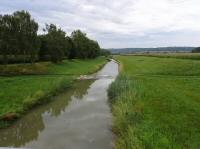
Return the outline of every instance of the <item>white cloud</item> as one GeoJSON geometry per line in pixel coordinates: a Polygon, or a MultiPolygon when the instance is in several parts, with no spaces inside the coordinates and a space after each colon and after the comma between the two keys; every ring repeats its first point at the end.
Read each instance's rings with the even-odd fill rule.
{"type": "Polygon", "coordinates": [[[34,17],[40,24],[49,23],[54,23],[59,25],[68,32],[70,32],[75,29],[79,28],[87,32],[89,36],[98,40],[103,47],[126,47],[171,46],[187,46],[185,45],[193,46],[200,45],[200,1],[198,0],[56,0],[58,1],[50,0],[0,0],[0,13],[10,13],[16,10],[24,9],[30,11],[34,17]]]}

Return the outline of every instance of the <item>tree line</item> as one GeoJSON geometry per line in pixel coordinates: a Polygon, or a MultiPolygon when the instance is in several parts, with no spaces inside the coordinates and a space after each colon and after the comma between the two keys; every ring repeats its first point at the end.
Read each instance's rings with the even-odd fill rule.
{"type": "Polygon", "coordinates": [[[198,48],[194,48],[192,51],[192,53],[200,53],[200,47],[196,47],[198,48]]]}
{"type": "Polygon", "coordinates": [[[61,61],[66,58],[71,59],[78,58],[83,59],[90,58],[94,58],[101,54],[108,54],[105,50],[101,50],[98,42],[88,38],[87,35],[80,30],[76,30],[72,32],[70,36],[67,36],[65,32],[60,28],[53,24],[46,24],[45,30],[44,28],[45,33],[41,35],[38,35],[38,31],[39,27],[38,23],[32,18],[30,13],[26,11],[17,11],[12,14],[0,15],[0,58],[4,64],[15,62],[29,62],[33,63],[36,61],[51,61],[56,63],[61,61]]]}

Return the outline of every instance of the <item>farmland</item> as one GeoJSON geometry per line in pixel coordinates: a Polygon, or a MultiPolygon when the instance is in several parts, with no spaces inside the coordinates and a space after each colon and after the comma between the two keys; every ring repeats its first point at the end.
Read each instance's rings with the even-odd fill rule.
{"type": "Polygon", "coordinates": [[[199,140],[200,136],[200,99],[199,101],[200,93],[200,61],[192,59],[181,59],[174,56],[163,57],[135,56],[116,56],[115,59],[119,61],[121,66],[121,70],[120,75],[114,83],[110,86],[109,95],[114,120],[113,131],[117,135],[116,148],[146,148],[150,149],[159,148],[175,148],[179,149],[186,148],[199,148],[200,146],[199,140]]]}

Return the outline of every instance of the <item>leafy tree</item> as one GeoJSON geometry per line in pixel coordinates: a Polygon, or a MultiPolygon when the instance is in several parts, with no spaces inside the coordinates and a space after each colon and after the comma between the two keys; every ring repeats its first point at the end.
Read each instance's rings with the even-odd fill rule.
{"type": "Polygon", "coordinates": [[[89,54],[88,52],[88,58],[96,58],[100,53],[100,47],[97,41],[91,40],[89,40],[88,49],[89,54]]]}
{"type": "Polygon", "coordinates": [[[94,58],[99,54],[100,48],[97,42],[89,39],[86,35],[86,34],[80,31],[81,30],[77,30],[73,32],[72,32],[71,36],[74,46],[74,48],[73,49],[76,54],[76,57],[79,58],[84,58],[82,59],[89,58],[94,58]]]}
{"type": "Polygon", "coordinates": [[[73,51],[73,47],[74,47],[72,39],[70,37],[66,37],[66,47],[64,53],[65,53],[65,57],[66,57],[70,59],[76,58],[75,57],[76,54],[72,52],[75,52],[73,51]]]}
{"type": "Polygon", "coordinates": [[[66,33],[59,28],[59,29],[53,24],[49,24],[51,25],[46,25],[46,31],[48,32],[46,36],[46,40],[47,48],[51,58],[51,61],[57,63],[62,61],[64,57],[66,46],[66,36],[65,38],[66,33]]]}
{"type": "Polygon", "coordinates": [[[39,35],[38,37],[40,41],[40,47],[38,55],[39,56],[39,60],[41,61],[45,61],[50,60],[50,57],[47,45],[47,40],[46,35],[39,35]]]}
{"type": "Polygon", "coordinates": [[[39,56],[39,60],[50,60],[55,63],[60,62],[65,58],[71,59],[76,58],[80,58],[84,59],[89,58],[93,58],[97,57],[100,53],[100,47],[97,41],[92,40],[88,38],[86,34],[79,30],[73,31],[70,37],[66,36],[66,33],[55,25],[53,24],[46,25],[45,31],[47,31],[47,34],[39,35],[38,37],[37,32],[39,27],[37,22],[33,19],[32,19],[30,14],[26,11],[17,11],[10,15],[0,15],[0,57],[3,57],[3,61],[5,64],[9,62],[10,57],[17,59],[18,55],[20,58],[23,54],[23,62],[35,62],[39,56]]]}
{"type": "Polygon", "coordinates": [[[101,49],[100,51],[100,55],[103,56],[109,57],[107,56],[111,55],[111,52],[109,50],[105,49],[101,49]]]}
{"type": "Polygon", "coordinates": [[[193,48],[192,53],[200,53],[200,47],[198,47],[194,49],[193,48]]]}
{"type": "Polygon", "coordinates": [[[0,22],[1,36],[0,35],[1,46],[0,51],[1,49],[1,53],[3,56],[3,60],[4,64],[7,64],[8,62],[8,56],[10,52],[11,54],[11,45],[13,40],[14,40],[11,35],[12,35],[12,28],[13,30],[12,22],[13,24],[12,20],[12,16],[8,15],[3,15],[5,16],[1,16],[0,22]]]}
{"type": "Polygon", "coordinates": [[[87,46],[88,38],[87,38],[85,33],[84,33],[79,30],[75,30],[77,31],[73,31],[71,35],[72,40],[74,45],[74,52],[76,53],[76,57],[79,58],[87,58],[87,46]]]}
{"type": "MultiPolygon", "coordinates": [[[[37,38],[38,25],[32,18],[31,20],[31,16],[28,12],[24,11],[18,11],[14,13],[14,19],[17,20],[17,25],[15,26],[17,29],[15,33],[17,37],[18,41],[18,48],[20,52],[20,53],[24,55],[24,59],[27,55],[30,55],[30,58],[33,63],[34,61],[36,56],[39,48],[39,42],[37,38]]],[[[24,60],[25,62],[25,59],[24,60]]]]}
{"type": "Polygon", "coordinates": [[[8,63],[8,56],[10,55],[14,55],[23,54],[24,56],[24,61],[25,63],[25,58],[28,54],[29,55],[32,62],[34,62],[35,56],[36,55],[37,55],[38,44],[37,33],[38,29],[38,25],[32,18],[31,20],[31,16],[28,12],[22,11],[17,11],[12,15],[8,15],[0,16],[0,25],[1,33],[0,37],[1,45],[1,54],[3,55],[4,59],[4,63],[8,63]]]}

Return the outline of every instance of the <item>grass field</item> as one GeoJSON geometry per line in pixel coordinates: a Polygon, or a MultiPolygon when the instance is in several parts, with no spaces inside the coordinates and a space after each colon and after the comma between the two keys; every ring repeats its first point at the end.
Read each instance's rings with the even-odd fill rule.
{"type": "Polygon", "coordinates": [[[200,53],[150,53],[148,54],[135,54],[135,56],[147,56],[152,57],[167,58],[171,58],[184,59],[199,60],[200,60],[200,53]]]}
{"type": "Polygon", "coordinates": [[[139,56],[117,56],[116,58],[121,64],[121,74],[111,86],[109,92],[110,101],[114,118],[114,122],[113,131],[117,134],[116,148],[122,149],[120,148],[133,149],[137,148],[160,149],[200,149],[200,61],[187,59],[162,58],[139,56]]]}
{"type": "MultiPolygon", "coordinates": [[[[6,77],[0,77],[0,89],[1,87],[0,94],[0,127],[4,127],[7,123],[8,120],[12,120],[21,116],[26,111],[33,106],[41,103],[45,101],[50,97],[54,95],[59,91],[70,86],[73,80],[78,76],[82,74],[86,74],[91,73],[98,70],[106,62],[106,58],[100,57],[93,60],[81,60],[65,61],[60,64],[42,63],[34,64],[37,69],[33,68],[26,64],[25,66],[19,65],[18,67],[22,69],[28,69],[27,72],[34,72],[31,74],[41,74],[32,70],[40,71],[44,75],[27,75],[19,76],[18,72],[18,76],[6,77]]],[[[17,65],[9,65],[6,67],[12,67],[8,69],[10,69],[14,67],[18,70],[17,65]]]]}

